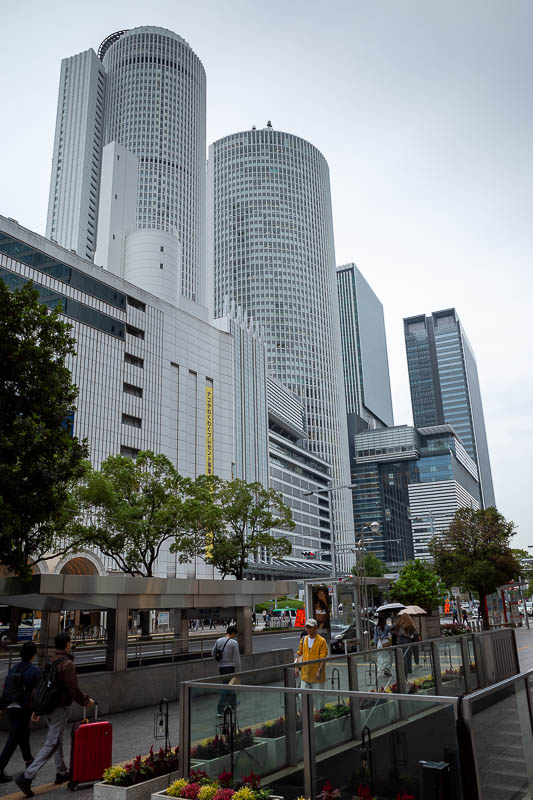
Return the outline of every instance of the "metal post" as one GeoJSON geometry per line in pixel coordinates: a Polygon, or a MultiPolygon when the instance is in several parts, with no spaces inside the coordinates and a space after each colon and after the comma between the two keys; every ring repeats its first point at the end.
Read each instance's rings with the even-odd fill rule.
{"type": "Polygon", "coordinates": [[[519,576],[519,581],[518,581],[520,596],[522,604],[523,612],[526,624],[526,628],[528,629],[530,628],[527,610],[525,599],[523,594],[522,585],[522,578],[523,577],[519,576]]]}
{"type": "Polygon", "coordinates": [[[431,645],[433,664],[433,669],[436,695],[440,696],[444,695],[440,658],[440,654],[437,641],[432,641],[431,645]]]}
{"type": "MultiPolygon", "coordinates": [[[[297,716],[297,695],[293,692],[284,693],[286,729],[286,754],[288,766],[294,766],[298,763],[297,754],[297,730],[296,726],[297,716]]],[[[295,688],[295,673],[294,668],[288,666],[284,668],[284,684],[286,688],[295,688]]]]}
{"type": "Polygon", "coordinates": [[[302,738],[303,750],[304,772],[304,791],[305,797],[315,800],[316,764],[315,757],[314,734],[313,701],[313,695],[308,693],[302,693],[302,738]]]}
{"type": "Polygon", "coordinates": [[[464,680],[465,682],[465,692],[470,693],[475,690],[470,670],[470,657],[468,641],[469,636],[459,636],[458,638],[460,642],[462,660],[464,680]]]}
{"type": "MultiPolygon", "coordinates": [[[[361,720],[360,701],[353,697],[349,697],[350,708],[350,712],[352,731],[352,738],[357,739],[360,737],[361,729],[361,720]]],[[[358,676],[357,658],[348,656],[347,660],[348,672],[348,681],[349,691],[358,691],[359,687],[358,676]]]]}
{"type": "MultiPolygon", "coordinates": [[[[401,646],[394,646],[396,676],[397,680],[398,690],[399,694],[408,694],[407,685],[407,681],[405,671],[404,653],[401,646]]],[[[399,705],[400,719],[406,720],[409,718],[408,711],[405,703],[400,703],[399,705]]]]}

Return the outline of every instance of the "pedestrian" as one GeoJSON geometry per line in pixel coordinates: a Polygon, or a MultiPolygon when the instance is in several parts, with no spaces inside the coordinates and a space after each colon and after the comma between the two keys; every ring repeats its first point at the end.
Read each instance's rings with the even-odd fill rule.
{"type": "Polygon", "coordinates": [[[452,608],[453,617],[452,620],[452,624],[459,623],[458,612],[457,603],[454,602],[452,608]]]}
{"type": "MultiPolygon", "coordinates": [[[[380,651],[384,648],[390,647],[392,643],[392,628],[387,622],[387,614],[382,612],[378,616],[374,634],[374,641],[378,650],[380,651]]],[[[391,677],[390,662],[391,655],[378,651],[377,658],[377,670],[387,677],[391,677]]]]}
{"type": "MultiPolygon", "coordinates": [[[[314,618],[306,619],[305,629],[306,635],[300,638],[300,642],[296,655],[295,662],[301,663],[301,679],[300,688],[315,689],[323,689],[326,678],[325,662],[307,664],[306,662],[315,662],[319,659],[325,659],[328,655],[328,646],[326,640],[317,632],[318,624],[314,618]]],[[[315,696],[314,700],[317,700],[316,707],[323,705],[320,698],[315,696]]]]}
{"type": "Polygon", "coordinates": [[[409,644],[410,646],[403,648],[404,656],[404,664],[406,677],[412,672],[413,648],[414,643],[419,641],[419,636],[413,621],[409,614],[401,614],[397,625],[398,637],[398,643],[401,645],[409,644]]]}
{"type": "Polygon", "coordinates": [[[214,618],[210,618],[209,623],[209,630],[217,629],[216,628],[216,623],[214,618]]]}
{"type": "MultiPolygon", "coordinates": [[[[212,649],[211,654],[218,662],[220,675],[226,675],[241,671],[241,661],[238,643],[236,639],[237,633],[237,627],[233,625],[229,625],[225,636],[218,639],[212,649]]],[[[225,709],[228,705],[235,709],[236,703],[235,692],[226,690],[222,692],[217,705],[217,714],[221,717],[224,713],[225,709]]],[[[224,681],[224,685],[228,683],[229,679],[224,681]]]]}
{"type": "Polygon", "coordinates": [[[252,625],[255,627],[257,624],[257,618],[256,613],[254,610],[252,613],[252,625]]]}
{"type": "Polygon", "coordinates": [[[264,625],[266,625],[266,621],[267,613],[266,609],[263,609],[262,615],[263,617],[263,621],[264,625]]]}
{"type": "Polygon", "coordinates": [[[462,620],[464,625],[467,626],[468,626],[468,616],[467,612],[466,607],[463,607],[462,610],[462,620]]]}
{"type": "MultiPolygon", "coordinates": [[[[55,783],[60,784],[69,780],[68,769],[64,761],[63,744],[63,738],[69,715],[69,708],[73,701],[84,707],[94,705],[94,700],[80,689],[71,651],[72,645],[70,635],[66,632],[59,632],[55,638],[55,656],[49,660],[56,665],[56,678],[61,690],[58,705],[44,716],[48,726],[47,736],[43,745],[30,765],[22,772],[16,775],[14,779],[17,785],[27,797],[32,797],[34,793],[31,788],[32,782],[40,769],[54,755],[56,770],[55,783]]],[[[39,721],[39,717],[34,713],[31,718],[35,722],[39,721]]]]}
{"type": "Polygon", "coordinates": [[[5,773],[5,769],[10,759],[18,746],[26,765],[29,766],[33,759],[30,746],[30,725],[31,712],[29,705],[30,697],[40,677],[39,667],[32,662],[37,652],[37,648],[34,642],[24,642],[20,650],[21,661],[10,669],[5,682],[4,691],[0,700],[0,708],[6,712],[10,730],[8,738],[0,756],[0,783],[8,782],[13,779],[5,773]]]}

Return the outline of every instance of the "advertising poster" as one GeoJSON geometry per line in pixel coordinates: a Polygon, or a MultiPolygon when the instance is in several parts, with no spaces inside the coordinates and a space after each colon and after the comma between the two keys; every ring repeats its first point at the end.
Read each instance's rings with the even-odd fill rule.
{"type": "Polygon", "coordinates": [[[312,617],[318,622],[318,633],[329,641],[331,633],[330,623],[331,619],[331,598],[328,586],[323,584],[311,586],[311,595],[312,599],[311,603],[312,617]]]}

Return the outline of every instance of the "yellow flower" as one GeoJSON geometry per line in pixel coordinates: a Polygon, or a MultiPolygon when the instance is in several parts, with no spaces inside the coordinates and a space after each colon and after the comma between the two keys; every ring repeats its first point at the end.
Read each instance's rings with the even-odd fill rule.
{"type": "Polygon", "coordinates": [[[182,778],[175,781],[167,788],[166,794],[171,797],[180,797],[183,790],[188,783],[188,781],[182,778]]]}
{"type": "Polygon", "coordinates": [[[120,766],[111,766],[104,771],[103,777],[105,782],[109,784],[113,784],[122,776],[126,774],[126,770],[120,766]]]}
{"type": "Polygon", "coordinates": [[[218,786],[213,784],[209,785],[205,785],[200,788],[198,795],[198,800],[211,800],[218,790],[218,786]]]}
{"type": "Polygon", "coordinates": [[[255,800],[255,792],[251,788],[247,787],[242,787],[241,789],[237,790],[233,796],[232,800],[255,800]]]}

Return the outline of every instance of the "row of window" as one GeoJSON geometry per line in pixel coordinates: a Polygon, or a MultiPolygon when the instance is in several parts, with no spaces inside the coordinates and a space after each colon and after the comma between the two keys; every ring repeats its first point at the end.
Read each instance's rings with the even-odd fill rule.
{"type": "Polygon", "coordinates": [[[88,275],[51,257],[16,239],[5,233],[0,233],[0,252],[33,268],[107,303],[119,309],[126,309],[126,295],[88,275]]]}
{"type": "MultiPolygon", "coordinates": [[[[50,309],[60,307],[61,313],[67,316],[120,339],[124,339],[125,327],[124,323],[90,307],[38,284],[34,285],[39,294],[39,301],[50,309]]],[[[0,269],[0,277],[12,292],[28,282],[26,278],[8,270],[0,269]]]]}

